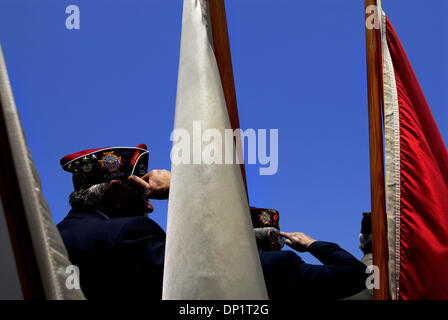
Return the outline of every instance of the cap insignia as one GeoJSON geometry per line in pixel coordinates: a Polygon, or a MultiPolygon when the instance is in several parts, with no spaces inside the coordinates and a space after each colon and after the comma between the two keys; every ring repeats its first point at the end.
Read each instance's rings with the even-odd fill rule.
{"type": "Polygon", "coordinates": [[[111,152],[105,152],[102,159],[98,161],[100,164],[102,169],[106,169],[110,172],[118,172],[120,167],[123,165],[121,158],[121,156],[119,157],[115,155],[113,151],[111,152]]]}
{"type": "Polygon", "coordinates": [[[264,211],[261,215],[260,213],[260,220],[262,223],[266,225],[270,223],[271,222],[271,218],[270,215],[265,212],[264,211]]]}

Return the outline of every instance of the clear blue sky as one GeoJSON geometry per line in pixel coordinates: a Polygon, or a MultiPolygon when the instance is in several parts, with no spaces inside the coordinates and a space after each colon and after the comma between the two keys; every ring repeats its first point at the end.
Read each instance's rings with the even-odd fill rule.
{"type": "MultiPolygon", "coordinates": [[[[370,210],[368,127],[365,60],[364,1],[226,0],[227,12],[241,127],[246,128],[279,129],[279,170],[275,176],[258,176],[258,165],[246,166],[251,205],[275,208],[280,211],[280,227],[286,231],[302,231],[317,239],[335,241],[359,258],[358,237],[362,212],[370,210]]],[[[59,222],[69,211],[68,196],[72,189],[71,176],[60,168],[59,159],[67,154],[88,148],[146,143],[151,151],[150,168],[170,168],[170,133],[173,128],[181,25],[182,3],[176,0],[82,0],[0,0],[0,36],[18,108],[31,151],[42,180],[44,194],[50,206],[55,222],[59,222]],[[81,13],[81,30],[65,29],[65,8],[71,4],[79,5],[81,13]]],[[[383,0],[383,8],[388,14],[407,52],[431,108],[444,140],[448,142],[448,119],[446,86],[448,73],[446,60],[447,46],[446,1],[383,0]]],[[[156,210],[151,217],[166,228],[167,201],[154,201],[156,210]]]]}

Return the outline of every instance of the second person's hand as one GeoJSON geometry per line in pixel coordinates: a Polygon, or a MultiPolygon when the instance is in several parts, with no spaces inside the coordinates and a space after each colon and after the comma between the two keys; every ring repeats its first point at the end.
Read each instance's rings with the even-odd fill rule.
{"type": "Polygon", "coordinates": [[[280,232],[280,235],[285,238],[285,243],[290,247],[295,250],[300,252],[304,252],[307,251],[311,244],[315,242],[317,240],[312,239],[312,238],[305,234],[300,232],[288,233],[284,232],[280,232]]]}

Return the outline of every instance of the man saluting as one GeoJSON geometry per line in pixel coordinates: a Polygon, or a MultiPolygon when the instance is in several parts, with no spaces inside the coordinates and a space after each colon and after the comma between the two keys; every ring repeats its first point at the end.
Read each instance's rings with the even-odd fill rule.
{"type": "Polygon", "coordinates": [[[297,232],[291,233],[281,232],[279,226],[279,215],[278,211],[271,209],[256,208],[252,207],[250,211],[253,225],[269,298],[274,300],[279,299],[339,299],[347,297],[366,289],[365,281],[367,277],[366,266],[346,251],[334,243],[315,240],[303,233],[297,232]],[[308,252],[321,261],[323,265],[314,265],[306,263],[293,251],[280,251],[284,244],[299,252],[308,252]]]}
{"type": "Polygon", "coordinates": [[[72,262],[79,267],[81,288],[88,299],[97,299],[148,298],[161,299],[165,243],[165,233],[160,226],[146,216],[154,210],[149,198],[158,199],[167,199],[170,181],[170,172],[165,170],[154,170],[147,173],[149,155],[147,148],[143,143],[136,147],[91,149],[68,155],[61,159],[62,168],[73,174],[74,190],[70,196],[71,210],[62,222],[57,225],[72,262]]]}

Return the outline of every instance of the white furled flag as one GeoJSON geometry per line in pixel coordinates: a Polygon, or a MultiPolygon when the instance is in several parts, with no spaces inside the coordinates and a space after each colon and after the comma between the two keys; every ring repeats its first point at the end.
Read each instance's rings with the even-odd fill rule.
{"type": "Polygon", "coordinates": [[[448,153],[426,100],[401,43],[388,18],[382,13],[381,22],[382,74],[384,95],[385,135],[385,163],[388,253],[389,286],[392,299],[448,299],[448,153]]]}
{"type": "MultiPolygon", "coordinates": [[[[225,138],[225,129],[232,129],[214,50],[208,0],[184,0],[180,57],[174,131],[172,137],[173,141],[171,183],[169,196],[166,251],[163,287],[163,299],[183,299],[190,300],[209,299],[213,300],[230,299],[264,299],[268,298],[251,221],[247,197],[239,164],[227,164],[209,161],[202,156],[213,139],[225,138]],[[173,153],[175,149],[181,153],[185,160],[180,163],[173,161],[173,153]],[[211,135],[204,139],[207,132],[211,135]]],[[[224,141],[213,151],[221,154],[224,163],[224,141]]]]}
{"type": "Polygon", "coordinates": [[[0,269],[2,284],[10,283],[11,287],[0,286],[0,296],[4,299],[85,299],[79,287],[79,274],[76,267],[72,266],[62,240],[54,223],[48,206],[42,194],[40,179],[33,162],[15,104],[1,47],[0,48],[0,201],[0,222],[5,224],[0,229],[0,237],[2,253],[2,259],[0,269]]]}

